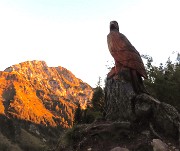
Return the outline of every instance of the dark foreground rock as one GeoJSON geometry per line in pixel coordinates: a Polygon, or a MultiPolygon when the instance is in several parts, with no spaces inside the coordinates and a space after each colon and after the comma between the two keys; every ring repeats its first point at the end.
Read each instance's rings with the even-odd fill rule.
{"type": "Polygon", "coordinates": [[[180,115],[176,109],[172,106],[166,103],[160,101],[154,98],[150,95],[145,93],[137,94],[133,91],[133,88],[130,82],[118,79],[119,80],[115,79],[112,78],[107,80],[105,89],[106,113],[106,117],[108,120],[115,121],[127,121],[127,119],[130,123],[140,127],[149,127],[149,126],[157,131],[162,134],[175,139],[178,140],[179,136],[180,120],[180,115]]]}
{"type": "Polygon", "coordinates": [[[148,128],[136,128],[128,122],[114,122],[102,121],[100,122],[95,122],[92,124],[88,124],[78,125],[73,128],[69,130],[63,135],[62,135],[60,139],[57,148],[54,150],[56,151],[108,151],[112,150],[115,148],[125,148],[129,150],[130,151],[154,151],[153,148],[162,148],[161,146],[163,145],[159,144],[159,143],[162,139],[162,144],[166,144],[165,147],[166,147],[168,151],[177,151],[178,147],[178,140],[177,140],[167,137],[158,138],[154,133],[151,128],[147,127],[148,128]],[[154,139],[159,140],[161,140],[159,141],[154,141],[154,139]]]}
{"type": "Polygon", "coordinates": [[[105,89],[105,105],[106,116],[105,120],[97,121],[91,124],[78,125],[66,132],[60,139],[56,151],[85,151],[89,150],[96,151],[103,151],[118,150],[123,149],[131,151],[166,151],[178,151],[179,146],[180,124],[180,116],[177,110],[172,106],[163,102],[161,102],[150,95],[146,93],[136,93],[132,85],[131,81],[126,79],[119,76],[119,77],[107,79],[105,89]]]}

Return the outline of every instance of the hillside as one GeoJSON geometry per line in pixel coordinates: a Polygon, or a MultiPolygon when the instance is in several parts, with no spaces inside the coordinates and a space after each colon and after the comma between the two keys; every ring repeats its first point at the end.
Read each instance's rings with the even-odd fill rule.
{"type": "Polygon", "coordinates": [[[0,140],[2,140],[0,143],[0,150],[7,151],[15,150],[18,151],[43,151],[51,149],[55,146],[59,137],[64,129],[72,127],[74,118],[74,113],[79,102],[82,108],[85,108],[88,103],[89,105],[92,95],[93,91],[91,87],[86,83],[79,79],[75,77],[75,75],[68,70],[60,66],[56,67],[48,67],[44,61],[27,61],[19,64],[13,65],[0,72],[0,140]]]}
{"type": "Polygon", "coordinates": [[[32,123],[39,124],[52,127],[61,126],[64,128],[68,128],[72,126],[74,116],[74,112],[78,103],[80,103],[82,108],[86,107],[87,103],[91,100],[92,94],[92,88],[88,84],[77,78],[68,70],[60,66],[56,67],[48,67],[44,61],[29,61],[14,65],[13,65],[0,72],[0,114],[7,116],[5,117],[16,119],[28,121],[32,123]]]}

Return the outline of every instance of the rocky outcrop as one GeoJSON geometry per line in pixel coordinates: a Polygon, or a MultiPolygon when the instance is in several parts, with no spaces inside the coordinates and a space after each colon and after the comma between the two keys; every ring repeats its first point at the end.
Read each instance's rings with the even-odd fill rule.
{"type": "Polygon", "coordinates": [[[92,96],[92,88],[88,84],[77,78],[68,70],[62,67],[48,67],[44,61],[28,61],[9,67],[0,73],[0,83],[1,81],[0,90],[0,113],[8,117],[28,121],[36,124],[40,124],[48,126],[61,126],[67,128],[72,126],[74,116],[74,112],[76,108],[78,103],[80,103],[82,108],[85,108],[90,101],[92,96]]]}
{"type": "Polygon", "coordinates": [[[128,121],[132,124],[132,129],[136,129],[140,133],[144,130],[150,131],[151,135],[155,137],[159,138],[163,140],[174,140],[175,144],[179,144],[180,130],[180,115],[176,109],[172,106],[166,103],[160,101],[154,98],[148,93],[143,93],[137,94],[134,90],[131,80],[125,80],[124,74],[120,72],[117,78],[112,77],[106,81],[105,93],[106,115],[106,119],[112,121],[128,121]]]}
{"type": "Polygon", "coordinates": [[[180,116],[178,112],[174,107],[170,105],[160,101],[154,98],[149,94],[145,93],[136,93],[132,85],[132,81],[127,77],[128,73],[124,74],[119,73],[119,75],[115,77],[108,78],[106,82],[105,89],[105,119],[98,120],[91,124],[78,125],[61,137],[56,151],[77,150],[84,151],[90,148],[94,151],[98,151],[101,150],[105,151],[116,150],[122,150],[122,147],[124,150],[137,151],[152,151],[163,150],[174,151],[179,148],[179,140],[180,116]]]}
{"type": "Polygon", "coordinates": [[[180,115],[176,109],[172,106],[166,103],[160,101],[154,98],[148,94],[143,93],[139,94],[136,94],[133,89],[132,85],[130,81],[125,81],[120,74],[118,79],[116,79],[112,78],[107,80],[105,89],[106,117],[108,120],[115,121],[129,121],[133,124],[137,124],[142,128],[150,125],[154,128],[160,133],[168,135],[173,137],[178,140],[179,135],[180,119],[180,115]]]}

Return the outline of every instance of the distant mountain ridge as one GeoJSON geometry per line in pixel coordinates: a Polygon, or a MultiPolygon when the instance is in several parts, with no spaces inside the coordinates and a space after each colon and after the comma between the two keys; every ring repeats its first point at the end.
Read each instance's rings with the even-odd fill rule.
{"type": "Polygon", "coordinates": [[[75,77],[75,75],[68,70],[60,66],[56,67],[48,67],[44,61],[28,61],[13,65],[0,72],[0,114],[4,115],[8,117],[32,122],[32,123],[45,125],[54,127],[57,126],[61,126],[65,128],[71,127],[73,123],[74,112],[79,102],[84,109],[90,101],[92,97],[93,89],[86,83],[79,79],[75,77]]]}

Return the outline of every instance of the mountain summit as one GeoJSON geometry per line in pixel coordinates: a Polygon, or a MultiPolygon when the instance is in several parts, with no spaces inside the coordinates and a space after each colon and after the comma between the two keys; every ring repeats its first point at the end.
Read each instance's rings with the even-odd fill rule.
{"type": "Polygon", "coordinates": [[[91,99],[93,90],[88,84],[77,78],[68,70],[60,66],[56,67],[48,67],[44,61],[29,61],[23,62],[19,64],[13,65],[0,72],[0,113],[8,117],[28,121],[37,124],[45,125],[50,126],[61,126],[65,128],[71,127],[73,123],[74,112],[79,102],[84,109],[91,99]]]}

